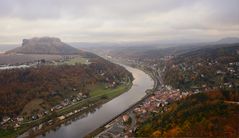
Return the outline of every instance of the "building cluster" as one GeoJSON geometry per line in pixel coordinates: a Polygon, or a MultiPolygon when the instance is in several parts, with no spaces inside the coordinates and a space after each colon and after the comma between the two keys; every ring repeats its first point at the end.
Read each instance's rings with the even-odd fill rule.
{"type": "MultiPolygon", "coordinates": [[[[216,58],[208,57],[203,57],[181,58],[177,58],[174,56],[165,56],[160,58],[156,57],[128,59],[127,62],[130,64],[135,64],[140,67],[143,66],[155,72],[161,72],[159,74],[164,74],[168,71],[174,71],[178,73],[181,78],[174,78],[175,82],[183,79],[184,84],[179,84],[185,88],[180,88],[181,90],[186,91],[190,90],[195,92],[208,91],[214,89],[231,89],[239,88],[238,80],[239,78],[239,63],[235,56],[231,54],[231,56],[227,58],[215,57],[216,58]],[[189,84],[185,87],[184,87],[186,83],[189,84]]],[[[169,78],[177,77],[173,76],[169,78]]],[[[166,79],[163,76],[162,79],[166,79]]],[[[157,73],[156,76],[157,77],[157,73]]]]}
{"type": "MultiPolygon", "coordinates": [[[[4,116],[0,124],[0,128],[4,129],[11,128],[15,128],[15,129],[20,127],[24,121],[24,123],[30,122],[35,120],[40,119],[46,116],[51,114],[52,112],[60,110],[68,107],[69,106],[73,105],[82,100],[88,98],[88,96],[80,92],[76,95],[69,98],[64,99],[61,103],[54,106],[49,110],[39,111],[35,113],[31,113],[33,114],[29,117],[24,116],[26,117],[21,116],[15,117],[4,116]]],[[[85,109],[88,107],[84,107],[81,109],[78,110],[80,111],[85,109]]],[[[74,88],[71,90],[76,91],[78,91],[74,88]]],[[[74,113],[78,113],[77,109],[74,113]]],[[[69,117],[69,114],[67,114],[66,117],[69,117]]],[[[92,104],[88,105],[91,106],[91,105],[92,104]]]]}
{"type": "Polygon", "coordinates": [[[61,115],[55,118],[53,118],[49,120],[35,126],[31,128],[23,134],[21,135],[24,136],[31,136],[31,135],[44,129],[45,128],[53,126],[55,124],[65,122],[67,123],[65,124],[70,123],[72,122],[71,117],[78,118],[86,116],[88,114],[83,114],[79,116],[77,115],[83,112],[90,107],[94,106],[94,104],[90,104],[87,106],[85,106],[79,109],[77,109],[63,115],[61,115]]]}
{"type": "MultiPolygon", "coordinates": [[[[75,103],[80,101],[89,97],[89,96],[80,92],[76,95],[75,96],[71,96],[71,98],[67,98],[62,101],[61,103],[54,106],[49,110],[51,111],[56,111],[64,108],[70,105],[76,104],[75,103]]],[[[73,91],[76,91],[75,87],[74,89],[73,87],[73,91]]]]}
{"type": "MultiPolygon", "coordinates": [[[[223,88],[225,89],[238,87],[237,83],[236,82],[239,78],[239,62],[233,62],[225,63],[210,59],[208,59],[201,61],[197,61],[196,63],[184,62],[173,66],[173,67],[178,68],[181,72],[186,74],[190,74],[191,75],[184,76],[185,81],[191,81],[196,79],[199,80],[207,80],[202,82],[205,82],[200,84],[202,85],[196,87],[195,89],[200,89],[206,91],[210,89],[214,89],[223,88]],[[209,80],[213,83],[210,87],[206,82],[209,80]]],[[[195,88],[193,86],[192,89],[193,89],[195,88]]]]}
{"type": "Polygon", "coordinates": [[[24,119],[24,118],[20,116],[16,117],[11,117],[13,118],[6,116],[5,115],[2,119],[1,123],[0,124],[0,125],[2,129],[6,129],[10,127],[13,128],[11,127],[15,128],[19,128],[22,123],[23,123],[24,119]]]}
{"type": "MultiPolygon", "coordinates": [[[[133,113],[135,114],[137,123],[142,123],[152,116],[155,112],[157,114],[167,112],[168,110],[168,105],[173,102],[182,99],[194,93],[190,92],[182,92],[179,90],[170,90],[164,89],[166,90],[163,90],[155,92],[155,93],[140,104],[134,108],[133,113]]],[[[133,129],[136,129],[137,125],[136,127],[133,129]]],[[[130,130],[133,131],[135,130],[130,130]]]]}
{"type": "Polygon", "coordinates": [[[155,113],[157,114],[167,112],[168,108],[167,104],[168,105],[173,102],[182,99],[194,93],[190,92],[182,92],[179,90],[168,90],[166,88],[156,92],[135,106],[126,113],[105,126],[106,130],[102,132],[96,136],[100,138],[109,137],[132,137],[134,132],[137,128],[138,127],[137,125],[142,123],[144,122],[151,117],[155,113]]]}

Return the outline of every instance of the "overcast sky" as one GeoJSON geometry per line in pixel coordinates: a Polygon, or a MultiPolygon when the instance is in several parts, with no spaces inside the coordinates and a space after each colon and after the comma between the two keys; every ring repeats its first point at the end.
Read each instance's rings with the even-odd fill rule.
{"type": "Polygon", "coordinates": [[[239,36],[239,0],[0,0],[0,43],[21,43],[22,38],[30,38],[36,36],[51,36],[58,37],[67,42],[96,42],[101,41],[105,42],[132,41],[148,41],[183,40],[213,40],[229,36],[239,36]]]}

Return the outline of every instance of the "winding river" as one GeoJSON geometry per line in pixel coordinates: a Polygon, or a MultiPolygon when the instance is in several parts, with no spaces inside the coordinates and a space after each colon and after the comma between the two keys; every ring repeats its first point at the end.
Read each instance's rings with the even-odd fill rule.
{"type": "Polygon", "coordinates": [[[83,137],[89,133],[93,131],[105,123],[121,113],[140,100],[146,95],[145,90],[153,88],[154,83],[150,76],[138,69],[137,69],[127,66],[123,66],[132,73],[134,77],[133,85],[131,89],[119,96],[104,104],[94,112],[90,113],[79,119],[74,121],[71,123],[67,125],[63,125],[55,130],[54,131],[52,130],[46,133],[45,136],[38,136],[41,138],[58,138],[62,137],[69,138],[76,138],[83,137]]]}

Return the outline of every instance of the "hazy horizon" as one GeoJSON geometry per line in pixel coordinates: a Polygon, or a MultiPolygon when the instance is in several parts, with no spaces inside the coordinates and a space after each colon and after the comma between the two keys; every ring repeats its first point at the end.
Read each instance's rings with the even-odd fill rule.
{"type": "Polygon", "coordinates": [[[94,0],[85,1],[81,0],[73,0],[69,1],[63,0],[15,0],[2,0],[0,3],[0,44],[20,44],[23,38],[28,38],[46,36],[60,37],[65,42],[133,42],[137,41],[148,42],[152,41],[167,42],[171,41],[180,42],[184,41],[187,42],[214,41],[226,37],[239,37],[239,0],[230,0],[226,1],[222,0],[194,0],[190,1],[186,0],[169,0],[165,1],[159,0],[152,0],[148,1],[140,0],[134,0],[130,1],[124,0],[119,1],[107,0],[98,1],[94,0]]]}

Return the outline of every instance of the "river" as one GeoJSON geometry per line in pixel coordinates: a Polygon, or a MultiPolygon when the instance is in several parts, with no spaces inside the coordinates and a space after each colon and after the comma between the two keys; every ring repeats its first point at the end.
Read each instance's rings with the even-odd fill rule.
{"type": "Polygon", "coordinates": [[[104,104],[94,112],[90,113],[89,113],[84,117],[74,121],[71,123],[67,125],[63,125],[55,130],[54,131],[52,130],[46,133],[45,136],[37,136],[40,138],[63,138],[61,137],[70,138],[78,138],[83,137],[89,133],[93,131],[105,123],[121,113],[140,100],[146,95],[145,90],[153,88],[154,83],[150,76],[138,69],[137,69],[127,66],[124,65],[125,68],[133,74],[134,78],[133,84],[131,88],[131,89],[119,96],[104,104]]]}

